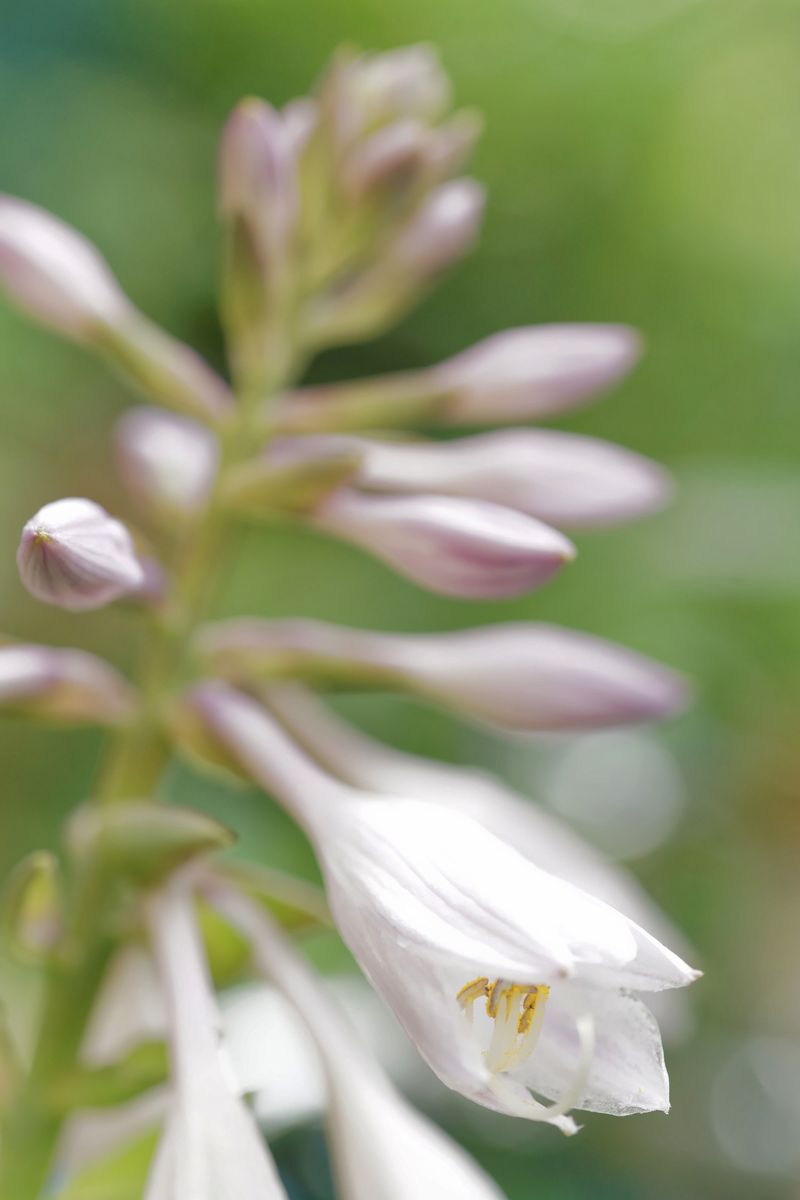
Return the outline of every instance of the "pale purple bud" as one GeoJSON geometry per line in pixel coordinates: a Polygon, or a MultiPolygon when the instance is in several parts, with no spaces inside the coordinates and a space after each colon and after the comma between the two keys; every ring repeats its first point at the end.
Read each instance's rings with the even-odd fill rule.
{"type": "Polygon", "coordinates": [[[114,439],[115,459],[120,476],[130,494],[146,509],[173,517],[189,518],[203,509],[214,482],[219,458],[219,446],[215,435],[205,427],[189,419],[147,407],[136,407],[126,411],[116,426],[114,439]]]}
{"type": "Polygon", "coordinates": [[[403,120],[384,127],[358,144],[342,167],[342,184],[347,193],[356,199],[374,191],[389,192],[406,189],[413,180],[424,160],[427,139],[425,127],[413,120],[403,120]]]}
{"type": "Polygon", "coordinates": [[[514,429],[446,442],[384,441],[342,437],[326,439],[332,452],[335,445],[362,455],[357,481],[359,487],[389,492],[431,492],[482,499],[524,512],[559,527],[584,528],[614,524],[651,512],[665,503],[671,490],[667,473],[656,463],[630,451],[593,438],[547,430],[514,429]]]}
{"type": "Polygon", "coordinates": [[[365,106],[373,123],[404,115],[433,121],[442,114],[450,103],[450,86],[435,50],[430,45],[420,44],[380,54],[368,56],[355,62],[351,69],[355,84],[356,96],[365,106]]]}
{"type": "Polygon", "coordinates": [[[486,423],[547,416],[576,406],[589,397],[610,387],[631,369],[639,355],[640,343],[636,333],[624,325],[554,325],[513,329],[492,336],[434,368],[431,374],[443,391],[451,393],[442,418],[452,424],[486,423]]]}
{"type": "Polygon", "coordinates": [[[9,196],[0,196],[0,283],[19,307],[44,324],[70,337],[80,340],[89,339],[99,326],[116,323],[125,318],[130,309],[130,305],[101,255],[82,235],[41,208],[9,196]]]}
{"type": "Polygon", "coordinates": [[[286,237],[296,214],[297,198],[294,154],[281,116],[267,103],[254,97],[240,103],[233,111],[223,131],[220,147],[219,174],[219,202],[222,215],[228,218],[240,217],[251,227],[261,244],[260,248],[275,253],[286,237]]]}
{"type": "Polygon", "coordinates": [[[76,611],[95,609],[141,588],[145,582],[145,574],[136,554],[131,537],[125,526],[92,501],[81,498],[66,498],[44,506],[24,526],[17,554],[17,562],[23,582],[30,593],[41,601],[76,611]]]}
{"type": "Polygon", "coordinates": [[[298,97],[285,105],[281,111],[284,131],[288,146],[296,157],[302,153],[319,119],[318,108],[314,100],[309,97],[298,97]]]}
{"type": "Polygon", "coordinates": [[[688,702],[686,684],[676,673],[628,649],[582,633],[543,624],[515,623],[433,635],[406,635],[365,632],[314,621],[260,621],[252,619],[226,622],[206,628],[199,639],[199,650],[218,672],[240,679],[302,678],[327,684],[372,686],[409,691],[451,708],[468,717],[509,730],[529,732],[601,728],[663,718],[677,713],[688,702]]]}
{"type": "Polygon", "coordinates": [[[342,488],[320,506],[314,519],[317,526],[366,549],[411,580],[435,592],[466,599],[497,599],[519,595],[545,584],[574,554],[574,548],[563,535],[534,519],[491,503],[431,495],[401,497],[375,496],[342,488]]]}
{"type": "Polygon", "coordinates": [[[429,195],[418,212],[395,236],[387,248],[388,259],[396,267],[423,278],[443,271],[466,253],[475,239],[484,209],[485,191],[475,180],[464,178],[442,184],[429,195]]]}
{"type": "Polygon", "coordinates": [[[0,646],[0,707],[25,715],[71,723],[86,722],[113,725],[120,724],[132,718],[136,709],[136,694],[123,678],[105,661],[80,650],[62,649],[38,645],[14,643],[0,646]]]}

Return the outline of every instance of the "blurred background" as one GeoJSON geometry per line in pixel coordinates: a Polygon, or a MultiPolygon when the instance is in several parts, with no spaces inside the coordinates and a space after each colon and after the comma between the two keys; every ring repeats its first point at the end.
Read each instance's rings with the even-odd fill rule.
{"type": "MultiPolygon", "coordinates": [[[[696,682],[693,710],[666,729],[564,741],[501,743],[404,700],[350,699],[346,711],[394,744],[455,761],[484,761],[630,867],[690,939],[707,977],[693,989],[693,1028],[669,1051],[673,1114],[615,1119],[590,1115],[575,1141],[427,1093],[428,1108],[489,1168],[512,1200],[718,1200],[800,1198],[800,567],[800,404],[800,2],[789,0],[409,0],[92,0],[4,0],[0,22],[0,187],[58,212],[98,243],[137,305],[220,363],[221,343],[213,299],[218,250],[213,194],[215,142],[226,113],[242,94],[258,93],[278,103],[306,90],[337,43],[379,50],[424,39],[437,44],[460,101],[484,112],[487,126],[473,169],[489,188],[488,219],[478,251],[389,338],[320,359],[312,373],[320,380],[428,364],[506,326],[549,321],[624,321],[642,329],[649,347],[641,368],[606,401],[559,424],[625,444],[668,463],[680,484],[672,508],[633,527],[578,538],[579,560],[539,595],[492,606],[427,596],[352,549],[293,531],[248,531],[218,601],[219,613],[301,614],[382,629],[440,630],[511,618],[544,618],[613,638],[679,667],[696,682]]],[[[31,603],[18,583],[13,557],[20,526],[41,504],[63,495],[88,495],[123,514],[126,506],[109,462],[107,435],[128,398],[122,386],[76,348],[52,339],[0,308],[0,627],[18,637],[90,646],[125,666],[135,650],[135,618],[112,610],[89,621],[31,603]]],[[[31,848],[55,845],[59,821],[87,790],[102,742],[94,733],[48,733],[10,722],[0,725],[0,873],[31,848]]],[[[283,817],[255,793],[231,792],[176,768],[171,784],[175,798],[216,812],[240,831],[245,853],[313,876],[311,853],[283,817]]],[[[314,1121],[284,1128],[275,1148],[295,1200],[331,1197],[320,1129],[314,1121]]],[[[313,947],[320,963],[336,969],[346,962],[334,943],[313,947]]]]}

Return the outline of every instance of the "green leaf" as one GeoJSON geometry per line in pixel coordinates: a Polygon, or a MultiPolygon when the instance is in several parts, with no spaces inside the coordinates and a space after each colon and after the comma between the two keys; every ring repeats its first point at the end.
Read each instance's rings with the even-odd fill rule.
{"type": "Polygon", "coordinates": [[[61,1191],[56,1194],[56,1200],[141,1200],[146,1184],[148,1172],[159,1134],[155,1133],[149,1134],[82,1172],[61,1191]]]}

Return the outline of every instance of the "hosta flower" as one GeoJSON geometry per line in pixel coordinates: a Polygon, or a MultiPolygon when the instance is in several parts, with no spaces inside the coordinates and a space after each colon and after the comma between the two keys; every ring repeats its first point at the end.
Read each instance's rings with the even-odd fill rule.
{"type": "Polygon", "coordinates": [[[135,407],[126,411],[116,426],[114,447],[117,467],[127,489],[144,508],[156,514],[185,518],[193,516],[202,510],[213,485],[219,454],[218,443],[213,433],[203,426],[187,418],[146,407],[135,407]]]}
{"type": "Polygon", "coordinates": [[[505,423],[545,417],[573,408],[612,386],[631,369],[639,355],[640,343],[635,331],[623,325],[576,324],[523,327],[495,334],[432,368],[293,390],[285,395],[276,415],[281,429],[294,432],[340,431],[429,425],[450,426],[505,423]]]}
{"type": "Polygon", "coordinates": [[[300,685],[283,684],[270,688],[267,694],[269,708],[315,761],[344,782],[365,792],[410,797],[450,807],[469,815],[538,866],[579,887],[619,910],[685,955],[684,937],[650,898],[632,874],[600,852],[553,812],[520,794],[503,781],[479,769],[431,760],[388,746],[349,724],[300,685]]]}
{"type": "Polygon", "coordinates": [[[313,522],[320,528],[344,538],[372,552],[402,574],[433,591],[466,599],[503,598],[519,595],[547,582],[574,554],[574,547],[564,536],[540,522],[499,505],[473,500],[430,495],[401,497],[372,496],[344,488],[336,492],[317,509],[313,522]]]}
{"type": "Polygon", "coordinates": [[[327,436],[284,440],[309,444],[309,455],[316,446],[319,453],[333,453],[336,446],[362,456],[355,482],[363,489],[391,493],[435,493],[486,500],[529,514],[559,527],[582,528],[612,524],[638,517],[661,506],[669,496],[669,479],[662,467],[638,454],[593,438],[545,430],[514,429],[446,442],[422,442],[327,436]]]}
{"type": "Polygon", "coordinates": [[[17,562],[22,580],[29,592],[39,600],[75,611],[95,609],[143,587],[146,583],[145,572],[136,554],[131,537],[124,525],[92,501],[81,498],[67,498],[45,505],[25,524],[17,553],[17,562]]]}
{"type": "Polygon", "coordinates": [[[220,1056],[218,1015],[189,896],[177,882],[151,903],[148,922],[165,999],[174,1093],[166,1124],[150,1174],[144,1200],[284,1200],[287,1196],[251,1114],[235,1094],[220,1056]]]}
{"type": "Polygon", "coordinates": [[[256,619],[236,619],[205,627],[198,636],[198,650],[216,672],[240,679],[302,678],[325,685],[376,687],[407,691],[494,726],[527,732],[598,728],[661,718],[678,712],[687,701],[686,686],[676,673],[623,647],[581,633],[544,624],[524,623],[496,625],[443,634],[404,635],[362,631],[310,620],[263,621],[256,619]]]}
{"type": "Polygon", "coordinates": [[[668,1085],[657,1022],[632,991],[654,991],[689,984],[698,974],[638,925],[575,887],[539,869],[470,818],[444,807],[413,800],[365,796],[322,773],[252,700],[218,683],[199,688],[190,701],[210,732],[257,782],[270,789],[305,827],[317,850],[337,927],[372,983],[389,1003],[426,1061],[446,1084],[484,1106],[575,1132],[569,1110],[579,1108],[619,1115],[668,1108],[668,1085]]]}
{"type": "Polygon", "coordinates": [[[348,1022],[331,995],[266,914],[251,901],[223,885],[210,884],[207,895],[223,915],[251,942],[258,967],[272,980],[303,1019],[319,1051],[326,1076],[329,1108],[327,1125],[337,1187],[341,1200],[414,1200],[434,1196],[439,1200],[503,1200],[500,1191],[459,1146],[414,1110],[399,1095],[365,1048],[358,1032],[348,1022]]]}
{"type": "Polygon", "coordinates": [[[108,663],[84,651],[20,643],[0,645],[0,708],[23,714],[66,723],[92,723],[115,725],[129,721],[136,713],[136,693],[108,663]]]}

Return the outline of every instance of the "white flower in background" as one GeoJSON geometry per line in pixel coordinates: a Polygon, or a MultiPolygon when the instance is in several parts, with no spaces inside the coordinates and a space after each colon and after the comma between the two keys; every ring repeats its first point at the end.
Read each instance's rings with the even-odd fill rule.
{"type": "Polygon", "coordinates": [[[264,620],[244,618],[208,625],[198,636],[197,649],[216,673],[243,680],[295,678],[319,681],[323,686],[370,687],[407,691],[473,719],[507,730],[527,732],[591,729],[663,718],[679,712],[687,700],[686,684],[675,672],[627,649],[589,635],[545,624],[511,623],[440,634],[407,635],[357,630],[312,620],[264,620]]]}
{"type": "Polygon", "coordinates": [[[573,545],[560,533],[539,521],[495,504],[475,500],[437,496],[373,496],[343,487],[322,503],[314,515],[315,526],[350,541],[375,554],[405,576],[435,592],[467,599],[497,599],[519,595],[544,584],[576,554],[573,545]]]}
{"type": "Polygon", "coordinates": [[[145,509],[169,516],[190,517],[201,511],[212,488],[219,458],[219,445],[213,433],[205,427],[188,418],[144,406],[129,408],[116,425],[114,446],[116,463],[121,477],[128,491],[145,509]]]}
{"type": "Polygon", "coordinates": [[[569,1110],[579,1108],[619,1115],[668,1108],[668,1085],[657,1022],[632,991],[654,991],[689,984],[698,974],[643,929],[608,906],[538,868],[462,813],[420,801],[363,795],[323,774],[255,702],[221,684],[206,684],[192,693],[191,704],[210,732],[255,781],[272,791],[308,831],[321,862],[330,905],[340,932],[374,986],[390,1004],[427,1063],[447,1085],[486,1107],[575,1131],[569,1110]]]}
{"type": "Polygon", "coordinates": [[[150,902],[148,923],[165,998],[174,1093],[143,1200],[287,1200],[277,1172],[252,1116],[234,1091],[220,1053],[219,1038],[220,1021],[192,909],[192,899],[178,881],[150,902]]]}
{"type": "Polygon", "coordinates": [[[29,592],[37,599],[69,610],[82,611],[101,607],[143,587],[146,582],[145,572],[136,554],[131,537],[125,526],[92,501],[81,498],[67,498],[45,505],[24,526],[17,554],[17,562],[22,580],[29,592]]]}
{"type": "Polygon", "coordinates": [[[326,1077],[328,1097],[328,1133],[338,1193],[342,1200],[410,1200],[436,1196],[436,1200],[503,1200],[498,1188],[456,1143],[402,1100],[377,1063],[365,1049],[360,1034],[348,1021],[329,992],[262,909],[224,884],[210,883],[205,891],[209,899],[252,944],[257,966],[283,993],[302,1018],[317,1046],[326,1077]]]}

